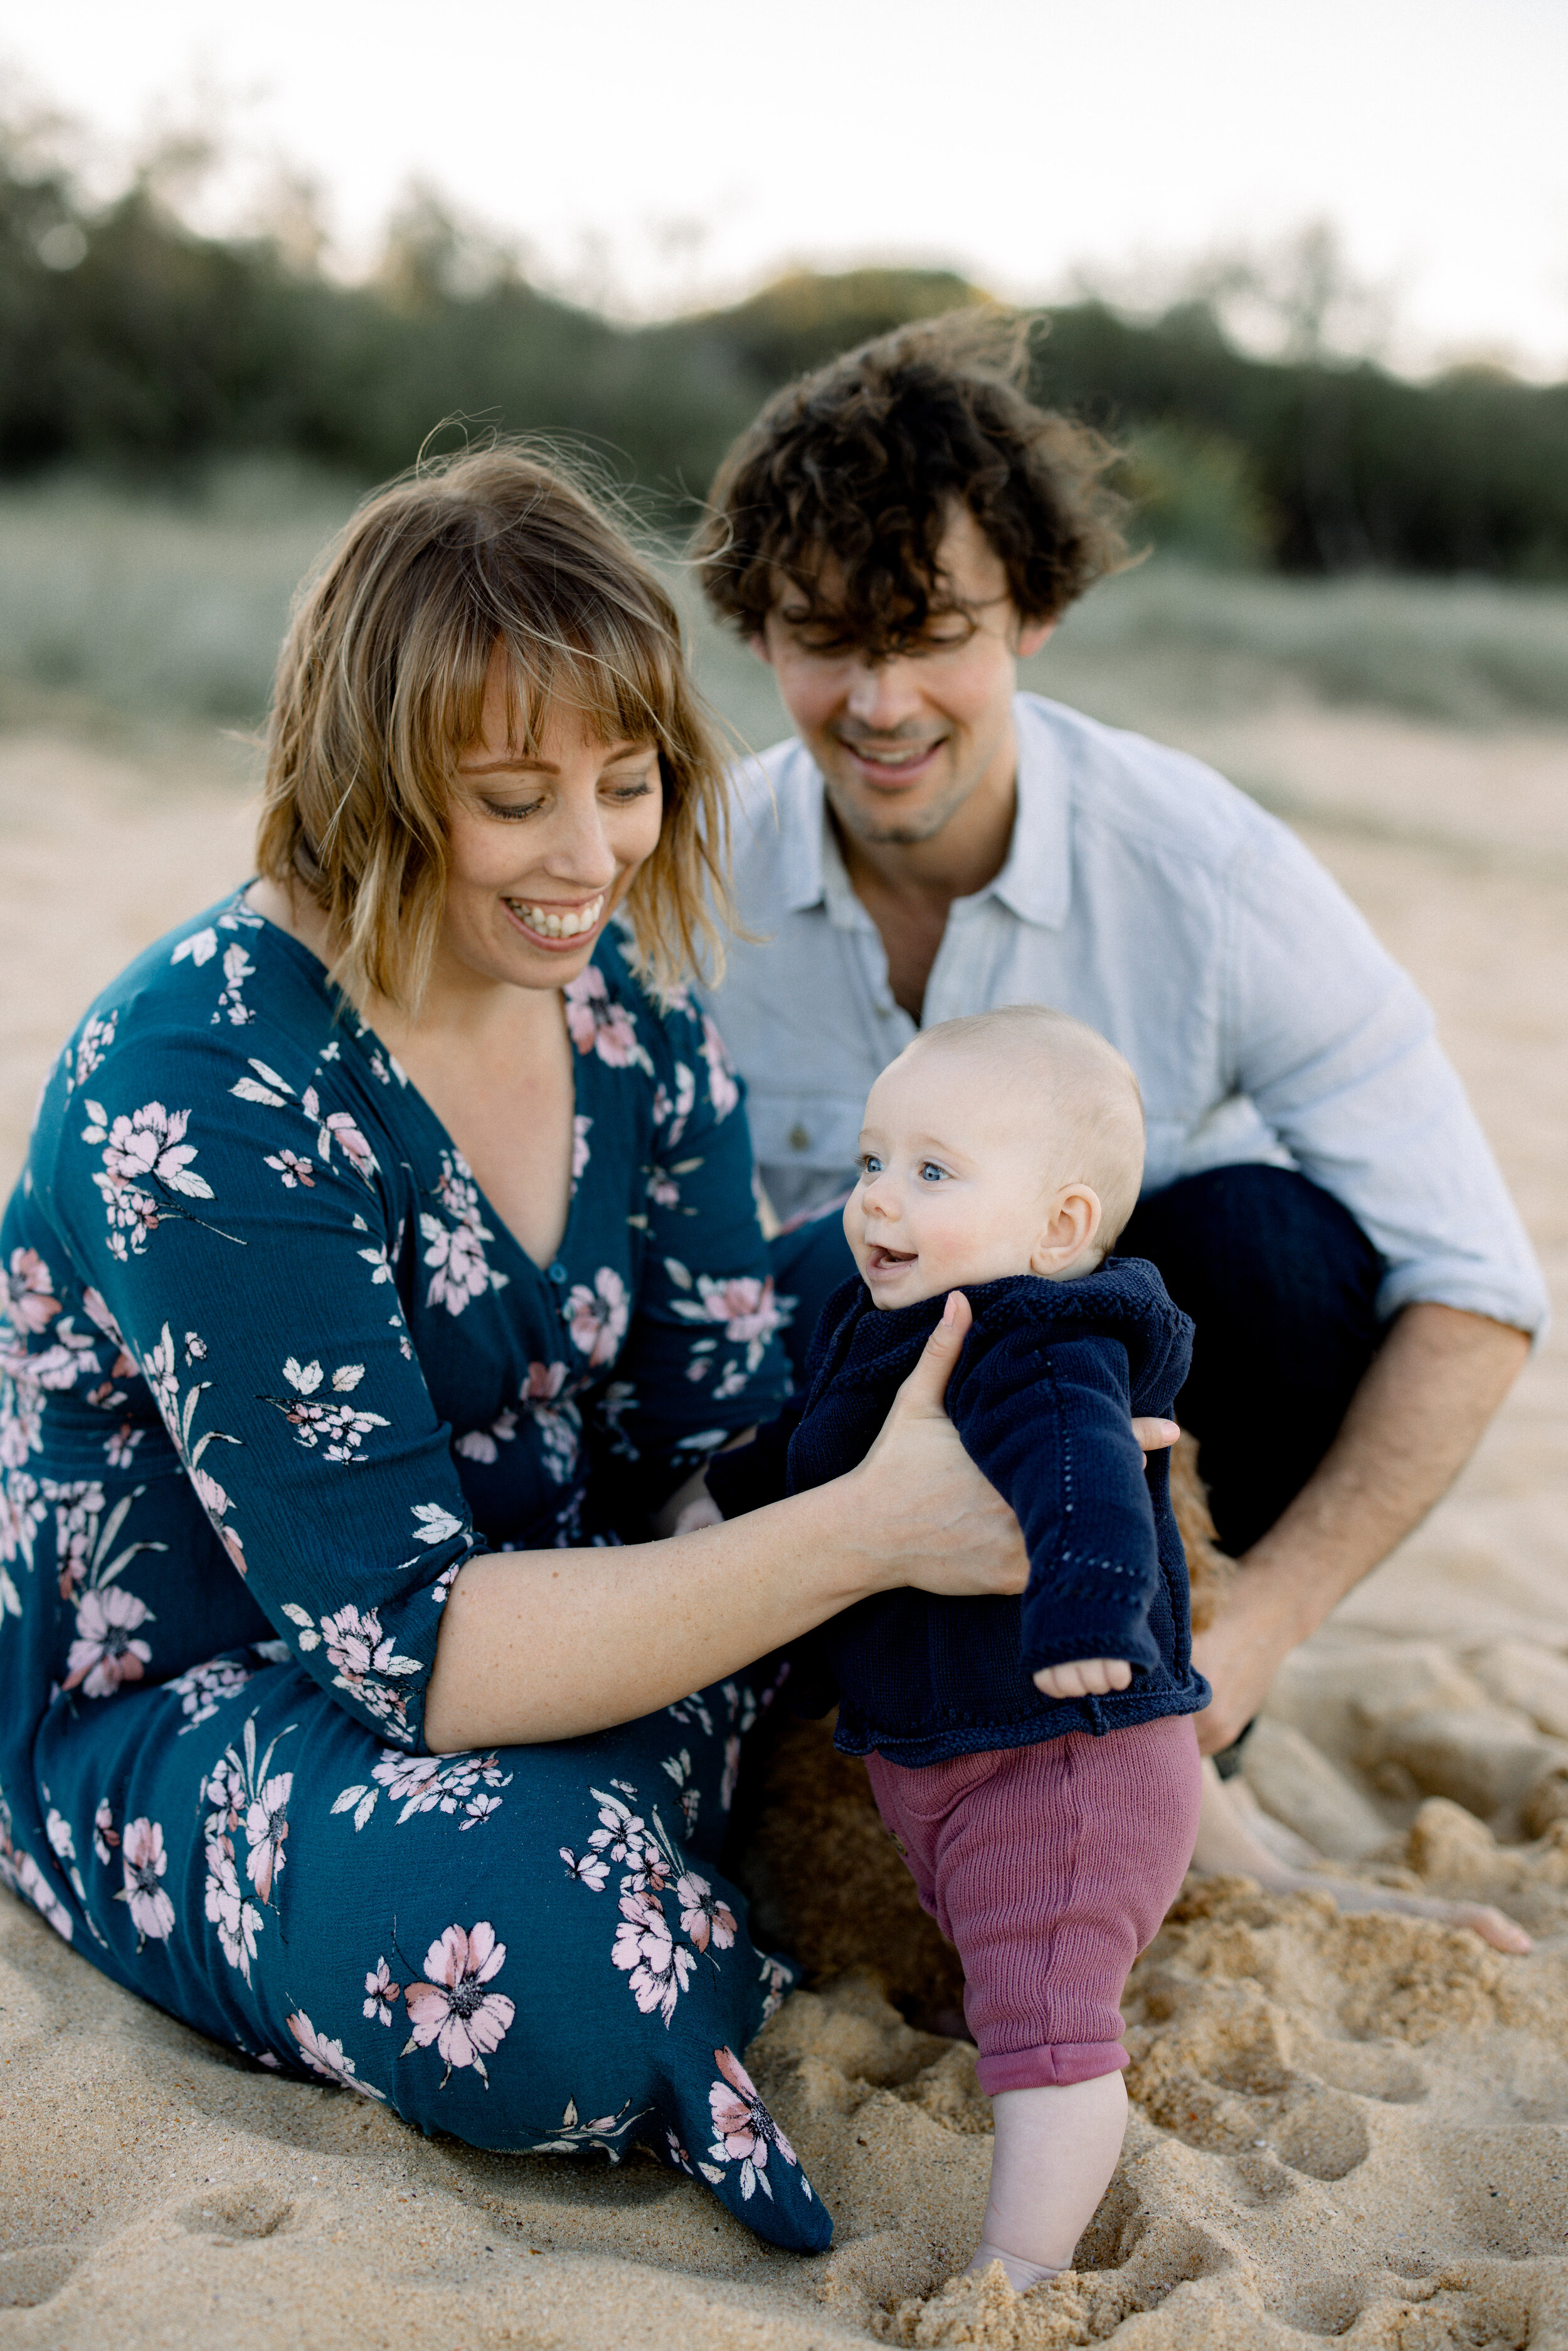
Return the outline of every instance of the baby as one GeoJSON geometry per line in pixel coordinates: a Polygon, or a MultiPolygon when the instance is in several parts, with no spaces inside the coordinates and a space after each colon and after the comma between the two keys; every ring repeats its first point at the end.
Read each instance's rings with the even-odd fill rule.
{"type": "Polygon", "coordinates": [[[1120,2000],[1134,1958],[1152,1939],[1189,1863],[1199,1810],[1199,1761],[1190,1716],[1210,1695],[1191,1664],[1186,1563],[1168,1499],[1165,1455],[1145,1463],[1130,1427],[1133,1414],[1167,1416],[1188,1369],[1191,1331],[1148,1264],[1106,1255],[1137,1199],[1144,1158],[1143,1111],[1134,1073],[1111,1046],[1080,1022],[1043,1007],[1019,1005],[925,1030],[872,1087],[844,1228],[861,1274],[828,1301],[812,1342],[804,1399],[754,1445],[710,1465],[709,1489],[726,1515],[838,1476],[862,1459],[956,1286],[974,1314],[946,1401],[963,1444],[1019,1516],[1031,1566],[1022,1600],[950,1600],[903,1590],[857,1604],[813,1636],[802,1679],[820,1658],[837,1687],[839,1748],[864,1756],[881,1815],[915,1876],[920,1899],[963,1958],[966,2012],[996,2126],[989,2199],[974,2269],[998,2260],[1019,2291],[1063,2269],[1113,2175],[1125,2129],[1120,2000]]]}

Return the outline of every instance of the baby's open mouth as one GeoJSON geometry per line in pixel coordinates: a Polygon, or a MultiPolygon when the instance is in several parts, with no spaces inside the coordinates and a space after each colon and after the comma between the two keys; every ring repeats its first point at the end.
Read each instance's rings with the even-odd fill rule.
{"type": "Polygon", "coordinates": [[[914,1262],[917,1253],[897,1251],[880,1244],[872,1244],[868,1251],[868,1266],[871,1270],[891,1270],[914,1262]]]}

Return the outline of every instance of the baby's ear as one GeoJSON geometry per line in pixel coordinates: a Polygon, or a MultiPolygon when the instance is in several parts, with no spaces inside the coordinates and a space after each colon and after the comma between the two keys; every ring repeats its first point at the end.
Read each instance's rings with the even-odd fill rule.
{"type": "Polygon", "coordinates": [[[1087,1184],[1076,1181],[1061,1186],[1050,1202],[1046,1219],[1030,1257],[1030,1271],[1045,1279],[1060,1279],[1091,1249],[1103,1220],[1103,1205],[1097,1193],[1087,1184]]]}

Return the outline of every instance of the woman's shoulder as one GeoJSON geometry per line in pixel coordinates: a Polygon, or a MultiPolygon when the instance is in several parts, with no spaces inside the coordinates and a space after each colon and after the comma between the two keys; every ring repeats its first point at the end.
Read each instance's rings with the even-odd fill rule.
{"type": "Polygon", "coordinates": [[[92,1066],[134,1029],[153,1036],[215,1029],[241,1043],[244,1031],[264,1019],[275,1029],[296,1029],[313,1039],[317,1030],[330,1031],[338,1010],[324,973],[305,950],[249,907],[243,886],[206,910],[184,921],[151,944],[99,992],[60,1056],[78,1085],[90,1074],[92,1066]]]}
{"type": "Polygon", "coordinates": [[[242,889],[166,933],[135,957],[95,998],[57,1056],[44,1085],[33,1143],[34,1174],[76,1103],[96,1119],[146,1099],[152,1110],[171,1084],[235,1092],[267,1084],[298,1091],[273,1068],[279,1061],[312,1067],[340,1051],[341,1020],[323,972],[297,944],[249,909],[242,889]]]}
{"type": "Polygon", "coordinates": [[[641,1072],[684,1123],[702,1099],[713,1122],[722,1121],[740,1105],[744,1091],[717,1029],[688,985],[656,991],[642,970],[628,929],[616,922],[606,927],[589,966],[563,988],[569,1029],[577,1050],[614,1068],[641,1072]]]}

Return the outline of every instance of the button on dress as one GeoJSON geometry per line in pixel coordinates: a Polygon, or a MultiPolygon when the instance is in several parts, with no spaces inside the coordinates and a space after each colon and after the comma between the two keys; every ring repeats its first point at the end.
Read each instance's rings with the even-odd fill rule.
{"type": "Polygon", "coordinates": [[[820,2249],[831,2224],[742,2066],[741,2051],[793,1980],[789,1964],[754,1949],[742,1900],[715,1866],[745,1739],[779,1678],[769,1665],[626,1726],[570,1742],[432,1756],[421,1731],[444,1599],[465,1560],[488,1551],[629,1541],[712,1447],[777,1409],[788,1384],[739,1089],[713,1025],[685,996],[655,1001],[613,928],[564,994],[576,1082],[573,1197],[557,1261],[539,1270],[498,1219],[436,1115],[303,946],[252,913],[241,893],[152,947],[99,998],[53,1067],[0,1241],[0,1872],[78,1952],[119,1982],[261,2064],[327,2080],[482,2147],[571,2153],[649,2144],[779,2244],[820,2249]]]}

